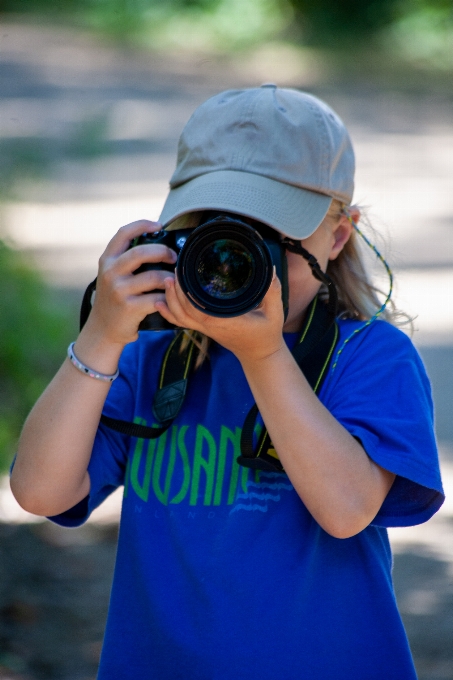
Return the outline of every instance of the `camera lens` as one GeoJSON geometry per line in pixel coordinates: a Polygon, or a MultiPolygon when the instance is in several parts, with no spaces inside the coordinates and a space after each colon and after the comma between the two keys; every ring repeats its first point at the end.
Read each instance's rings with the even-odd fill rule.
{"type": "Polygon", "coordinates": [[[248,248],[236,240],[230,239],[218,239],[204,248],[199,256],[195,267],[201,287],[208,294],[220,300],[236,298],[246,290],[253,279],[255,267],[252,254],[248,248]]]}
{"type": "Polygon", "coordinates": [[[271,253],[262,236],[256,229],[237,219],[221,216],[213,219],[199,226],[190,234],[179,255],[177,267],[177,277],[182,289],[194,306],[212,316],[227,317],[239,316],[258,306],[269,288],[273,274],[273,263],[271,253]]]}

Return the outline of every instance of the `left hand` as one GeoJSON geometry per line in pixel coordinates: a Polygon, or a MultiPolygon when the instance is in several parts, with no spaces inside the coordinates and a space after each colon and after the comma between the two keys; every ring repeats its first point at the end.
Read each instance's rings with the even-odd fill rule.
{"type": "Polygon", "coordinates": [[[262,302],[257,308],[245,314],[235,317],[226,318],[207,315],[195,308],[181,289],[176,277],[165,279],[166,302],[160,301],[156,302],[155,307],[167,321],[180,327],[195,330],[206,335],[234,353],[240,361],[257,360],[263,359],[285,347],[282,332],[284,318],[281,294],[281,284],[275,273],[271,285],[262,302]]]}

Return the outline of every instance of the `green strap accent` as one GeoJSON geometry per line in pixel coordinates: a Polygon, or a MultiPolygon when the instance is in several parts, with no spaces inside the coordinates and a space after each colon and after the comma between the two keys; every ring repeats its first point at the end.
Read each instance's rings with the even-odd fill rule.
{"type": "MultiPolygon", "coordinates": [[[[318,393],[327,374],[327,370],[339,337],[339,330],[336,321],[329,325],[327,308],[315,298],[309,309],[307,318],[299,340],[291,352],[315,393],[318,393]]],[[[255,469],[279,471],[283,471],[283,467],[272,443],[266,428],[261,432],[255,452],[252,444],[253,432],[255,421],[259,410],[255,404],[250,411],[244,424],[241,445],[242,454],[238,459],[239,464],[255,469]]]]}
{"type": "Polygon", "coordinates": [[[316,297],[310,306],[308,318],[306,324],[305,324],[300,338],[299,339],[298,344],[303,343],[309,330],[312,325],[313,319],[318,302],[318,297],[316,297]]]}
{"type": "Polygon", "coordinates": [[[319,390],[325,376],[326,371],[332,356],[339,337],[339,330],[338,325],[335,321],[334,328],[334,337],[332,343],[317,381],[315,385],[314,390],[315,394],[317,394],[319,390]]]}
{"type": "MultiPolygon", "coordinates": [[[[266,428],[264,428],[260,437],[257,449],[256,457],[265,463],[267,469],[277,470],[283,472],[284,468],[279,459],[266,428]]],[[[333,337],[328,353],[320,372],[313,390],[316,395],[319,390],[321,385],[338,339],[339,332],[337,324],[335,322],[333,337]]]]}

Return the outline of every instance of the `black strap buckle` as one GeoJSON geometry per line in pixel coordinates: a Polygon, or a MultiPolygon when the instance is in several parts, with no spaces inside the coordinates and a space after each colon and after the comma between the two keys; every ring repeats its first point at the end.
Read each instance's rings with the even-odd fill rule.
{"type": "Polygon", "coordinates": [[[137,423],[111,418],[102,414],[100,421],[112,429],[128,436],[146,439],[154,439],[159,437],[169,428],[181,409],[186,393],[188,382],[188,377],[193,367],[197,354],[194,338],[190,338],[185,347],[183,343],[185,335],[185,331],[180,331],[175,336],[167,350],[162,364],[158,388],[155,393],[152,410],[153,414],[160,426],[150,427],[137,423]]]}

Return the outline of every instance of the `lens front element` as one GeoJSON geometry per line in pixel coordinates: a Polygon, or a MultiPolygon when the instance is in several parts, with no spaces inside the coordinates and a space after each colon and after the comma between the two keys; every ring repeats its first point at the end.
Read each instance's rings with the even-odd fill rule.
{"type": "Polygon", "coordinates": [[[177,277],[182,289],[194,306],[212,316],[227,317],[239,316],[258,306],[269,288],[273,274],[273,264],[271,254],[263,238],[257,230],[247,224],[235,219],[220,217],[198,226],[189,236],[179,255],[177,267],[177,277]]]}
{"type": "Polygon", "coordinates": [[[247,289],[254,276],[254,263],[252,255],[248,248],[236,240],[230,239],[218,239],[204,248],[198,257],[195,269],[201,286],[206,293],[220,300],[236,298],[247,289]]]}

